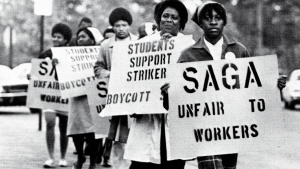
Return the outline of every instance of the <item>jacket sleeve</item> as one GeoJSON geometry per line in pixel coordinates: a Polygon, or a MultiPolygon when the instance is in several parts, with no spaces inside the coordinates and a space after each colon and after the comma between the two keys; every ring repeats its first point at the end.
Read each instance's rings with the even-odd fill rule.
{"type": "Polygon", "coordinates": [[[245,49],[245,51],[243,53],[243,57],[248,58],[246,57],[251,57],[247,49],[245,49]]]}
{"type": "Polygon", "coordinates": [[[251,57],[246,47],[242,44],[238,42],[239,48],[240,46],[241,56],[240,57],[244,58],[251,57]]]}
{"type": "Polygon", "coordinates": [[[94,73],[97,78],[102,78],[109,77],[110,71],[108,70],[107,63],[106,58],[107,60],[105,49],[105,47],[101,45],[100,48],[100,52],[94,67],[94,73]]]}

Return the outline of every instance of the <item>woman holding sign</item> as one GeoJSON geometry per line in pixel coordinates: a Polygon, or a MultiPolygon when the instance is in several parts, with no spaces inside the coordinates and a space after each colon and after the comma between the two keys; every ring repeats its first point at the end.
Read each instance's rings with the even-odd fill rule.
{"type": "MultiPolygon", "coordinates": [[[[98,141],[102,142],[102,140],[95,139],[95,128],[86,95],[82,96],[74,97],[70,99],[70,111],[68,123],[68,136],[72,137],[77,153],[77,161],[73,165],[73,169],[81,169],[83,164],[86,160],[84,154],[84,140],[89,145],[90,155],[90,162],[89,169],[93,169],[96,168],[96,157],[98,149],[99,143],[98,141]]],[[[90,46],[99,45],[99,44],[103,38],[101,34],[98,29],[91,27],[85,27],[87,28],[82,28],[78,30],[77,35],[77,41],[76,39],[77,46],[90,46]]]]}
{"type": "MultiPolygon", "coordinates": [[[[130,169],[143,169],[162,168],[183,169],[185,165],[185,160],[177,160],[169,161],[167,160],[168,134],[168,130],[167,115],[163,114],[146,114],[144,115],[133,115],[134,119],[135,118],[131,126],[125,150],[124,158],[131,160],[132,162],[130,169]]],[[[188,13],[186,8],[183,3],[178,0],[166,0],[156,5],[154,13],[159,32],[145,37],[141,40],[159,40],[161,39],[166,40],[175,37],[185,37],[180,31],[184,29],[188,18],[188,13]]],[[[191,39],[190,45],[195,42],[191,39]]]]}
{"type": "MultiPolygon", "coordinates": [[[[230,38],[223,34],[223,30],[227,22],[226,13],[224,6],[216,2],[211,1],[207,1],[197,8],[192,18],[193,21],[203,29],[204,34],[195,44],[183,51],[179,59],[178,63],[211,60],[232,59],[250,57],[250,56],[245,46],[238,42],[230,38]]],[[[236,168],[238,153],[232,154],[219,154],[208,156],[197,157],[198,165],[198,169],[234,169],[236,168]]],[[[164,105],[168,110],[168,92],[169,84],[165,84],[161,89],[164,96],[164,105]]],[[[277,85],[281,90],[285,85],[285,79],[281,78],[278,81],[277,85]]]]}
{"type": "MultiPolygon", "coordinates": [[[[54,155],[55,135],[55,131],[56,117],[60,118],[59,119],[60,142],[61,154],[61,158],[59,162],[59,166],[63,167],[67,167],[67,162],[65,159],[65,155],[67,150],[68,144],[68,139],[66,135],[67,131],[68,112],[66,112],[58,111],[54,110],[47,109],[43,111],[45,115],[46,125],[46,138],[47,146],[49,154],[49,158],[46,162],[45,160],[44,166],[45,168],[49,168],[54,167],[54,155]]],[[[56,47],[63,47],[68,46],[69,41],[70,41],[72,36],[72,32],[69,26],[65,24],[61,23],[57,23],[59,24],[54,25],[52,29],[52,38],[53,46],[56,47]]],[[[51,49],[49,49],[45,51],[39,56],[39,59],[52,59],[52,53],[51,49]]],[[[56,74],[55,75],[57,78],[56,74]]]]}

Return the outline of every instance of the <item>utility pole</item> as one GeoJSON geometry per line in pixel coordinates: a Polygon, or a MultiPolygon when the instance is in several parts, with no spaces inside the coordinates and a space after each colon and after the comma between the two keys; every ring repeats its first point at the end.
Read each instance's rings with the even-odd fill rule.
{"type": "Polygon", "coordinates": [[[257,0],[257,6],[256,4],[257,12],[257,20],[256,18],[257,22],[257,31],[258,29],[257,36],[257,49],[256,53],[257,55],[261,55],[263,54],[262,50],[263,46],[263,19],[262,15],[263,5],[263,0],[259,0],[258,2],[257,0]]]}
{"type": "Polygon", "coordinates": [[[13,56],[14,58],[13,53],[13,47],[16,41],[16,35],[14,30],[13,29],[13,23],[11,23],[7,25],[3,33],[3,42],[5,46],[5,48],[7,51],[8,57],[7,55],[8,59],[7,58],[8,62],[7,64],[12,70],[13,66],[13,56]]]}
{"type": "MultiPolygon", "coordinates": [[[[52,6],[53,0],[35,0],[34,7],[34,12],[35,14],[40,16],[40,51],[40,55],[44,50],[44,17],[52,15],[52,6]]],[[[37,110],[39,115],[39,117],[38,130],[41,131],[42,129],[42,112],[41,110],[37,110]]]]}
{"type": "Polygon", "coordinates": [[[13,37],[14,39],[13,34],[13,30],[12,26],[9,26],[9,38],[10,36],[9,41],[9,66],[12,70],[13,66],[13,37]]]}
{"type": "Polygon", "coordinates": [[[40,55],[44,50],[44,17],[46,16],[42,15],[41,14],[40,21],[40,34],[41,32],[40,37],[40,55]]]}

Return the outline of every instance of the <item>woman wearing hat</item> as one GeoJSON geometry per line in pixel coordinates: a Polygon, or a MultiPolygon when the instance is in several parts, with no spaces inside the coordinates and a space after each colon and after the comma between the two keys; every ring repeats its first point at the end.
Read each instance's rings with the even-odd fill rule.
{"type": "MultiPolygon", "coordinates": [[[[185,160],[177,160],[169,161],[167,160],[168,144],[168,130],[167,115],[163,114],[146,114],[144,115],[133,115],[134,119],[132,124],[130,130],[125,150],[124,158],[131,160],[132,162],[130,169],[150,169],[154,168],[161,169],[166,168],[179,169],[183,169],[185,165],[185,160]]],[[[184,30],[188,17],[188,13],[186,8],[183,3],[178,0],[166,0],[156,5],[154,13],[156,22],[158,26],[158,32],[147,36],[142,39],[145,40],[152,40],[169,39],[175,37],[180,37],[184,36],[180,31],[184,30]]],[[[191,44],[195,43],[191,40],[191,44]]]]}
{"type": "MultiPolygon", "coordinates": [[[[60,142],[61,154],[60,160],[59,162],[59,166],[63,167],[67,167],[67,162],[65,159],[65,155],[67,150],[68,144],[68,139],[66,135],[67,131],[68,112],[57,111],[55,110],[46,109],[42,111],[45,113],[46,127],[46,141],[49,154],[49,159],[45,161],[44,166],[45,168],[49,168],[54,167],[54,153],[55,137],[55,133],[56,117],[60,118],[59,119],[60,142]]],[[[54,25],[51,32],[53,45],[55,47],[63,47],[68,46],[68,44],[72,36],[72,31],[69,26],[63,23],[59,23],[55,25],[54,25]]],[[[52,59],[52,53],[51,49],[49,49],[45,51],[38,57],[41,59],[52,59]]]]}
{"type": "MultiPolygon", "coordinates": [[[[223,34],[223,30],[227,22],[226,11],[224,7],[220,4],[216,2],[211,1],[207,1],[197,8],[192,18],[193,21],[203,29],[204,33],[203,37],[198,40],[193,46],[185,50],[182,54],[178,62],[180,63],[185,62],[199,61],[208,60],[218,60],[225,59],[228,57],[239,58],[250,57],[246,47],[223,34]],[[197,56],[198,56],[196,60],[192,60],[191,56],[197,56]],[[230,52],[232,55],[228,56],[230,52]],[[208,49],[208,53],[205,49],[208,49]],[[221,49],[224,48],[224,50],[221,49]]],[[[197,157],[199,169],[205,168],[212,169],[234,169],[236,166],[237,158],[237,154],[225,154],[223,155],[215,155],[209,156],[197,157]]]]}
{"type": "MultiPolygon", "coordinates": [[[[73,138],[73,140],[77,153],[77,161],[73,165],[73,169],[81,169],[83,164],[86,160],[84,154],[84,140],[89,145],[90,155],[90,162],[89,169],[93,169],[96,168],[96,157],[99,145],[102,140],[95,139],[96,133],[95,135],[96,129],[93,123],[92,116],[89,107],[87,97],[86,95],[82,96],[74,97],[70,99],[70,110],[68,124],[68,136],[73,138]]],[[[103,37],[98,29],[91,27],[86,27],[78,30],[76,37],[76,42],[77,46],[92,46],[99,45],[103,37]]]]}
{"type": "MultiPolygon", "coordinates": [[[[224,6],[219,3],[212,1],[207,1],[199,6],[193,16],[192,20],[203,29],[204,35],[194,44],[182,52],[180,57],[178,61],[179,63],[199,61],[213,60],[230,59],[250,57],[246,47],[240,43],[226,36],[223,32],[224,27],[227,23],[226,12],[224,6]]],[[[223,154],[207,156],[197,157],[198,165],[198,169],[234,169],[236,168],[238,153],[232,154],[223,154]]],[[[164,96],[165,107],[168,108],[168,100],[167,90],[170,86],[162,86],[162,92],[164,96]]],[[[278,81],[277,86],[281,89],[285,87],[285,79],[280,78],[278,81]]]]}

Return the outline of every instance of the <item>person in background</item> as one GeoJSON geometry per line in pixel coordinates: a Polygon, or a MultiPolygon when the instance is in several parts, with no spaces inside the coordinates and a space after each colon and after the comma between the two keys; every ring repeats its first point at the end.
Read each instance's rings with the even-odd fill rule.
{"type": "MultiPolygon", "coordinates": [[[[86,159],[84,153],[84,140],[89,145],[89,149],[90,161],[89,169],[96,169],[96,157],[99,146],[103,139],[96,139],[95,136],[96,129],[93,123],[92,117],[86,95],[81,96],[70,98],[70,107],[68,125],[68,129],[67,133],[69,137],[72,137],[77,153],[77,161],[73,165],[73,169],[81,169],[83,164],[86,159]]],[[[92,46],[99,45],[103,37],[98,29],[91,27],[84,27],[79,29],[76,35],[77,35],[77,46],[92,46]]]]}
{"type": "MultiPolygon", "coordinates": [[[[126,143],[124,158],[132,161],[130,169],[164,169],[168,168],[177,169],[183,169],[185,165],[185,160],[177,160],[167,161],[167,152],[170,150],[166,148],[169,143],[168,130],[168,122],[166,114],[147,114],[139,115],[133,114],[133,122],[130,128],[127,144],[126,143]]],[[[188,13],[186,8],[182,2],[178,0],[165,0],[156,5],[154,12],[155,20],[158,26],[159,32],[143,37],[143,40],[164,40],[184,36],[180,31],[184,30],[186,24],[188,19],[188,13]]],[[[195,42],[192,41],[191,44],[195,42]]]]}
{"type": "MultiPolygon", "coordinates": [[[[50,168],[55,167],[54,162],[54,153],[55,137],[55,133],[56,117],[60,118],[59,119],[60,142],[60,146],[61,156],[59,162],[59,166],[63,167],[67,167],[68,165],[66,159],[65,161],[65,157],[68,145],[67,130],[68,112],[57,111],[55,110],[45,109],[47,110],[43,110],[45,116],[46,124],[46,141],[49,155],[49,159],[44,163],[44,167],[46,168],[50,168]]],[[[72,31],[69,26],[63,23],[59,23],[55,25],[54,25],[52,29],[52,34],[51,32],[53,45],[55,47],[64,47],[68,46],[68,44],[72,36],[72,31]]],[[[45,51],[38,57],[41,59],[52,59],[52,53],[51,49],[49,49],[45,51]]]]}
{"type": "Polygon", "coordinates": [[[142,24],[138,27],[139,40],[140,39],[146,36],[151,35],[155,33],[157,29],[157,25],[154,24],[150,22],[146,22],[142,24]]]}
{"type": "MultiPolygon", "coordinates": [[[[217,2],[211,1],[205,1],[202,5],[198,6],[195,12],[192,17],[193,21],[202,28],[204,34],[195,44],[188,48],[183,51],[177,63],[212,60],[230,59],[250,57],[246,47],[240,43],[230,38],[223,33],[223,30],[227,23],[227,13],[223,5],[217,2]]],[[[233,154],[220,154],[216,155],[208,156],[197,157],[198,165],[198,169],[236,169],[238,153],[233,154]]],[[[164,105],[167,110],[169,108],[168,101],[168,92],[169,84],[165,84],[161,89],[164,96],[164,105]]],[[[284,78],[279,78],[277,84],[280,89],[284,88],[286,82],[284,78]]]]}
{"type": "MultiPolygon", "coordinates": [[[[102,146],[100,147],[97,155],[97,159],[96,163],[101,165],[102,159],[103,156],[103,167],[111,167],[110,163],[109,162],[112,146],[112,140],[108,139],[105,139],[105,141],[104,146],[102,146]]],[[[104,38],[100,44],[105,40],[110,38],[111,37],[115,35],[113,28],[113,27],[110,26],[104,30],[103,35],[104,38]]]]}
{"type": "MultiPolygon", "coordinates": [[[[93,25],[93,23],[91,19],[87,17],[83,17],[80,21],[78,25],[78,30],[85,27],[92,27],[93,25]]],[[[76,38],[78,37],[73,37],[70,41],[69,46],[77,46],[76,38]]]]}
{"type": "MultiPolygon", "coordinates": [[[[130,32],[130,26],[132,23],[132,17],[129,11],[122,7],[118,7],[113,10],[109,16],[109,22],[113,29],[116,34],[108,39],[104,40],[101,44],[100,49],[100,53],[94,68],[95,76],[98,78],[102,78],[109,77],[111,69],[111,60],[114,43],[118,42],[125,41],[137,40],[137,37],[130,32]]],[[[112,116],[111,121],[110,130],[107,139],[114,141],[113,148],[113,157],[110,159],[115,159],[113,165],[116,169],[120,168],[124,168],[127,162],[123,158],[124,149],[124,145],[127,141],[128,134],[129,130],[127,116],[112,116]]]]}
{"type": "Polygon", "coordinates": [[[114,35],[115,35],[115,33],[113,29],[113,27],[109,26],[110,27],[106,28],[104,32],[103,31],[104,40],[107,39],[108,39],[114,35]]]}
{"type": "Polygon", "coordinates": [[[91,19],[87,17],[83,17],[80,21],[79,25],[78,26],[79,29],[87,27],[92,27],[93,25],[93,23],[91,19]]]}

